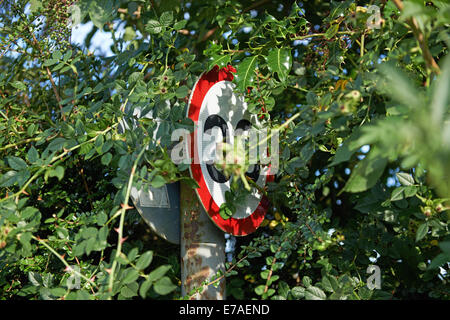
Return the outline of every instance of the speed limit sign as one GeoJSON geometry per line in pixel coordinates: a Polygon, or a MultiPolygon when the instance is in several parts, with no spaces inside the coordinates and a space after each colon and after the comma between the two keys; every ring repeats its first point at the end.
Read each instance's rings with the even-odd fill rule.
{"type": "MultiPolygon", "coordinates": [[[[196,190],[199,199],[212,221],[225,232],[238,236],[245,236],[255,231],[262,222],[269,205],[268,199],[256,189],[249,194],[243,204],[236,205],[236,213],[230,218],[224,220],[219,213],[220,206],[225,202],[225,193],[230,190],[230,178],[226,176],[210,162],[202,161],[203,151],[210,140],[207,133],[214,129],[221,134],[223,140],[232,145],[238,131],[242,133],[252,128],[251,117],[243,97],[234,93],[233,74],[236,70],[231,66],[220,69],[216,67],[210,71],[202,74],[193,89],[188,103],[187,116],[195,123],[195,130],[191,134],[191,141],[190,154],[192,161],[190,167],[191,177],[196,180],[199,186],[196,190]]],[[[256,183],[259,187],[263,188],[267,182],[273,180],[273,175],[269,175],[270,167],[253,164],[246,175],[256,183]]]]}

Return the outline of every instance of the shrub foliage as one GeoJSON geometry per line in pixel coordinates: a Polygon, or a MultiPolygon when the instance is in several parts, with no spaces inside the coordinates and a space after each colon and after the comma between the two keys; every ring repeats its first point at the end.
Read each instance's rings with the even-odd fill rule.
{"type": "MultiPolygon", "coordinates": [[[[272,205],[261,228],[250,236],[238,239],[233,258],[218,276],[227,278],[227,292],[229,299],[398,299],[427,298],[448,299],[450,240],[448,226],[450,207],[450,122],[449,103],[450,60],[445,58],[449,45],[450,6],[444,1],[284,1],[214,0],[194,1],[165,0],[2,0],[0,11],[0,295],[1,299],[182,299],[180,288],[179,247],[158,239],[142,221],[130,199],[130,187],[159,186],[181,180],[194,187],[186,165],[174,165],[169,158],[170,135],[176,128],[192,129],[192,124],[185,116],[187,100],[197,78],[206,70],[231,64],[236,68],[236,92],[245,96],[250,112],[258,115],[264,125],[280,133],[280,171],[265,191],[272,205]],[[71,27],[78,23],[93,25],[82,46],[71,41],[71,27]],[[372,290],[366,286],[368,266],[374,264],[380,268],[381,288],[372,290]],[[109,34],[113,42],[106,55],[94,40],[100,32],[109,34]],[[132,116],[137,107],[145,114],[150,111],[162,121],[157,130],[153,119],[132,116]],[[119,122],[124,121],[134,130],[120,131],[119,122]]],[[[234,188],[236,201],[245,189],[239,183],[234,188]]],[[[241,168],[229,167],[232,174],[241,168]]]]}

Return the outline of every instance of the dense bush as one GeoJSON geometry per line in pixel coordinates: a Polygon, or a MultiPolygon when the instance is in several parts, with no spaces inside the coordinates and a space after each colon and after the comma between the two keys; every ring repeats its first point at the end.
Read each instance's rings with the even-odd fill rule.
{"type": "Polygon", "coordinates": [[[262,227],[250,236],[238,238],[233,260],[227,264],[227,292],[229,299],[386,299],[449,298],[450,238],[448,228],[450,201],[450,121],[449,104],[450,59],[445,59],[449,45],[450,6],[444,1],[274,1],[221,0],[217,1],[143,0],[4,0],[0,4],[0,298],[4,299],[34,299],[181,298],[179,248],[155,237],[130,203],[130,186],[160,185],[181,180],[192,183],[186,165],[173,165],[167,151],[173,129],[193,127],[184,115],[189,93],[201,73],[214,67],[235,66],[237,91],[244,95],[252,113],[258,114],[264,125],[280,131],[280,171],[265,191],[272,203],[262,227]],[[133,109],[140,107],[163,120],[153,141],[154,120],[136,118],[137,128],[121,133],[118,122],[133,118],[133,109]],[[87,50],[98,29],[111,34],[114,43],[109,57],[87,50]],[[71,43],[70,21],[94,24],[82,47],[71,43]],[[368,265],[376,264],[381,270],[381,289],[369,290],[366,285],[368,265]],[[68,287],[75,271],[81,278],[80,289],[68,287]]]}

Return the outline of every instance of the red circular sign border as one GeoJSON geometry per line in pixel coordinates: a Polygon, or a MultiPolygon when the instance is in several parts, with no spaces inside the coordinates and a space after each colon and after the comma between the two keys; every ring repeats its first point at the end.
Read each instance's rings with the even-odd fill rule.
{"type": "MultiPolygon", "coordinates": [[[[204,179],[199,161],[192,161],[190,168],[190,173],[194,180],[199,184],[199,188],[195,189],[196,192],[201,201],[202,205],[214,223],[222,230],[227,233],[237,236],[244,236],[256,231],[264,219],[265,213],[269,206],[269,202],[266,196],[263,196],[255,211],[248,217],[241,219],[232,218],[224,219],[219,215],[219,207],[214,200],[211,195],[204,179]]],[[[199,159],[197,151],[196,144],[198,118],[204,98],[211,87],[217,83],[223,81],[232,81],[234,77],[232,73],[236,72],[235,68],[230,65],[221,69],[216,65],[211,71],[203,73],[195,84],[188,103],[187,116],[195,123],[194,130],[191,134],[191,140],[190,153],[191,159],[199,159]]],[[[269,174],[266,177],[266,182],[273,181],[274,176],[269,174]]]]}

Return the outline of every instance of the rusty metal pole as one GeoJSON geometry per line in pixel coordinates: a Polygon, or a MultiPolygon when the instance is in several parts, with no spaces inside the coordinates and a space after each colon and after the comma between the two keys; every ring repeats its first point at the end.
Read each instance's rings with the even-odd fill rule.
{"type": "MultiPolygon", "coordinates": [[[[183,297],[193,289],[201,287],[203,282],[210,279],[217,274],[219,270],[225,271],[225,240],[224,233],[212,223],[206,212],[200,203],[194,189],[181,182],[180,192],[181,230],[181,237],[180,241],[181,251],[181,270],[182,292],[183,297]]],[[[194,300],[220,300],[225,299],[225,278],[222,278],[216,288],[214,285],[204,286],[203,291],[191,297],[194,300]]]]}

